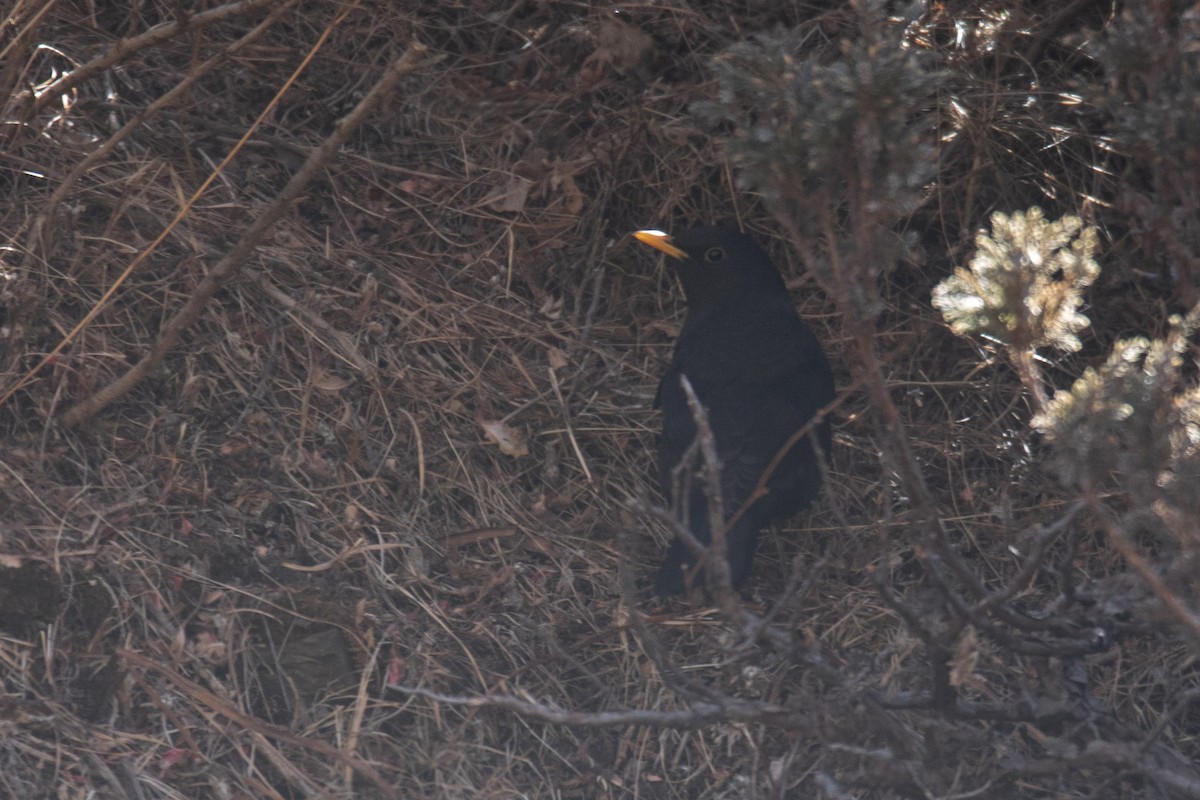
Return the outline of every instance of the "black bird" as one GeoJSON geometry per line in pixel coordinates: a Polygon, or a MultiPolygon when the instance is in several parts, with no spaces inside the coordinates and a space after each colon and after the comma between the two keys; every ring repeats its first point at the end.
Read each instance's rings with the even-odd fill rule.
{"type": "MultiPolygon", "coordinates": [[[[707,544],[711,539],[705,480],[698,474],[677,476],[673,473],[696,437],[696,428],[679,376],[686,376],[707,413],[721,464],[722,502],[727,522],[748,499],[777,453],[834,395],[832,372],[821,344],[796,311],[781,276],[764,251],[743,233],[717,227],[698,227],[672,238],[659,231],[639,231],[633,235],[639,240],[667,254],[682,283],[689,308],[669,366],[660,383],[656,402],[663,412],[663,428],[658,444],[659,473],[664,494],[679,508],[695,537],[707,544]],[[672,496],[686,486],[686,499],[672,496]]],[[[733,585],[738,588],[747,579],[760,530],[769,523],[792,516],[816,498],[822,481],[821,467],[810,436],[802,436],[783,457],[766,483],[767,492],[746,509],[726,533],[726,549],[733,585]]],[[[688,582],[704,586],[703,573],[691,574],[696,558],[682,540],[674,540],[654,581],[657,595],[683,593],[688,582]]],[[[831,442],[829,423],[823,419],[812,429],[823,453],[828,454],[831,442]]]]}

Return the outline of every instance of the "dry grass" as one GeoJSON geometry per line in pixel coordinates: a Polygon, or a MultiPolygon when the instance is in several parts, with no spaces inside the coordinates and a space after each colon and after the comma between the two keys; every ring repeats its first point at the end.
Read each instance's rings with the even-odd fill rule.
{"type": "MultiPolygon", "coordinates": [[[[686,106],[713,90],[705,60],[749,32],[806,20],[831,47],[850,23],[842,12],[744,2],[716,15],[685,5],[629,7],[625,24],[587,6],[363,3],[338,23],[336,3],[283,4],[253,39],[229,48],[266,18],[261,9],[150,41],[35,109],[21,97],[131,36],[173,19],[169,2],[125,12],[64,3],[19,5],[10,63],[3,167],[0,392],[8,390],[58,344],[170,221],[328,26],[330,39],[217,181],[68,347],[0,407],[1,794],[16,797],[809,797],[875,769],[869,736],[854,753],[832,733],[731,722],[690,729],[556,725],[499,709],[454,707],[396,691],[397,684],[449,695],[509,694],[573,711],[685,708],[646,653],[617,578],[623,564],[642,587],[668,533],[628,511],[628,500],[652,491],[653,392],[683,310],[670,276],[624,236],[635,227],[714,221],[744,225],[771,249],[839,370],[839,385],[853,388],[838,321],[754,198],[736,188],[717,139],[691,121],[686,106]],[[365,124],[145,381],[83,425],[68,429],[55,418],[128,370],[301,162],[412,39],[446,58],[409,76],[365,124]],[[188,90],[144,119],[50,202],[70,171],[163,93],[186,80],[188,90]],[[485,434],[488,424],[515,438],[516,456],[485,434]]],[[[1101,192],[1079,168],[1092,154],[1036,149],[1054,122],[997,113],[947,149],[947,175],[910,225],[924,258],[889,276],[879,352],[949,529],[987,586],[1003,586],[1035,527],[1058,518],[1067,502],[1029,444],[1028,409],[1010,369],[947,333],[927,299],[990,208],[1022,208],[1034,193],[1055,191],[1064,205],[1101,192]]],[[[925,669],[921,645],[866,575],[882,568],[891,591],[919,606],[928,587],[915,563],[903,499],[894,495],[862,397],[848,389],[837,412],[834,469],[821,504],[763,547],[751,593],[766,606],[777,600],[795,561],[802,588],[775,610],[774,624],[826,647],[848,679],[841,690],[916,691],[925,669]]],[[[670,660],[690,679],[750,700],[812,703],[815,677],[787,655],[742,645],[713,611],[637,599],[670,660]]],[[[1010,775],[1008,760],[1040,753],[1034,725],[979,721],[971,738],[946,749],[962,759],[843,796],[948,796],[1003,785],[1006,796],[1083,796],[1087,772],[1010,775]]],[[[1195,756],[1194,711],[1163,720],[1189,686],[1192,649],[1135,638],[1122,649],[1075,660],[1127,723],[1195,756]]],[[[1057,687],[1058,660],[1015,656],[984,640],[970,696],[1014,698],[1016,672],[1057,687]]],[[[1097,579],[1124,569],[1085,522],[1056,562],[1097,579]]],[[[1119,292],[1093,301],[1103,337],[1148,322],[1119,292]]],[[[930,740],[962,732],[916,710],[895,719],[930,740]]],[[[1059,591],[1043,574],[1023,596],[1036,609],[1059,591]]],[[[1093,796],[1134,796],[1119,774],[1093,796]]],[[[1007,105],[980,80],[978,107],[1007,105]]]]}

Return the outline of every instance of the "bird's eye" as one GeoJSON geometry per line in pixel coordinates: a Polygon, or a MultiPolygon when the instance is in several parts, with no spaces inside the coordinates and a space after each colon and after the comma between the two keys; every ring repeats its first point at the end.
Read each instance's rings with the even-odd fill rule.
{"type": "Polygon", "coordinates": [[[707,263],[714,264],[721,262],[725,258],[725,253],[723,249],[719,247],[713,247],[704,252],[704,258],[707,263]]]}

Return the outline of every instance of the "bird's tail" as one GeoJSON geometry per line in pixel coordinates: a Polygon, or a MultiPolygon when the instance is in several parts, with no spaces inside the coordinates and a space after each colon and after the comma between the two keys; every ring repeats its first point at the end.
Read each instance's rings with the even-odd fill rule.
{"type": "MultiPolygon", "coordinates": [[[[695,569],[697,558],[686,544],[677,538],[672,541],[654,581],[655,591],[660,596],[676,595],[684,592],[689,585],[703,588],[707,585],[703,569],[695,569]]],[[[765,522],[753,507],[745,512],[726,536],[726,556],[729,566],[731,582],[735,588],[740,588],[748,578],[760,531],[765,522]]],[[[711,541],[705,508],[697,519],[694,515],[690,522],[697,539],[707,544],[711,541]]]]}

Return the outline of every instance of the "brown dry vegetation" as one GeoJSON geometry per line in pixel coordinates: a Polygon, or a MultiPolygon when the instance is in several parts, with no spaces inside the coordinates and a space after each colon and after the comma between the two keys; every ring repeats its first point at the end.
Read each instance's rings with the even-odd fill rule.
{"type": "MultiPolygon", "coordinates": [[[[937,533],[929,530],[887,454],[893,445],[867,392],[851,322],[805,270],[796,243],[725,158],[728,126],[707,127],[688,108],[716,93],[712,57],[759,32],[801,26],[809,55],[833,62],[863,26],[851,6],[836,2],[621,3],[341,2],[127,3],[16,0],[0,38],[0,231],[0,797],[267,798],[1200,797],[1197,647],[1113,544],[1100,517],[1055,480],[1020,381],[998,351],[954,337],[928,302],[933,285],[966,259],[989,213],[1042,205],[1050,217],[1077,212],[1102,229],[1104,275],[1092,292],[1084,351],[1041,365],[1054,385],[1065,386],[1122,334],[1162,335],[1168,314],[1193,300],[1188,181],[1113,145],[1110,95],[1120,83],[1087,48],[1116,17],[1110,4],[953,2],[931,4],[903,36],[946,72],[933,112],[937,170],[916,207],[888,229],[904,253],[880,278],[881,309],[871,339],[914,460],[936,505],[937,533]],[[684,309],[671,277],[627,232],[705,222],[741,225],[769,248],[834,361],[840,387],[832,469],[821,501],[761,549],[745,617],[685,604],[655,605],[646,588],[669,528],[641,507],[653,500],[654,389],[684,309]],[[319,145],[342,130],[348,137],[307,182],[284,189],[319,145]],[[236,244],[282,195],[278,221],[240,257],[236,244]],[[125,391],[98,395],[153,351],[163,351],[125,391]],[[406,51],[405,72],[375,101],[371,90],[406,51]],[[204,193],[189,199],[232,150],[237,152],[204,193]]],[[[1167,550],[1145,537],[1134,548],[1152,561],[1167,550]]]]}

